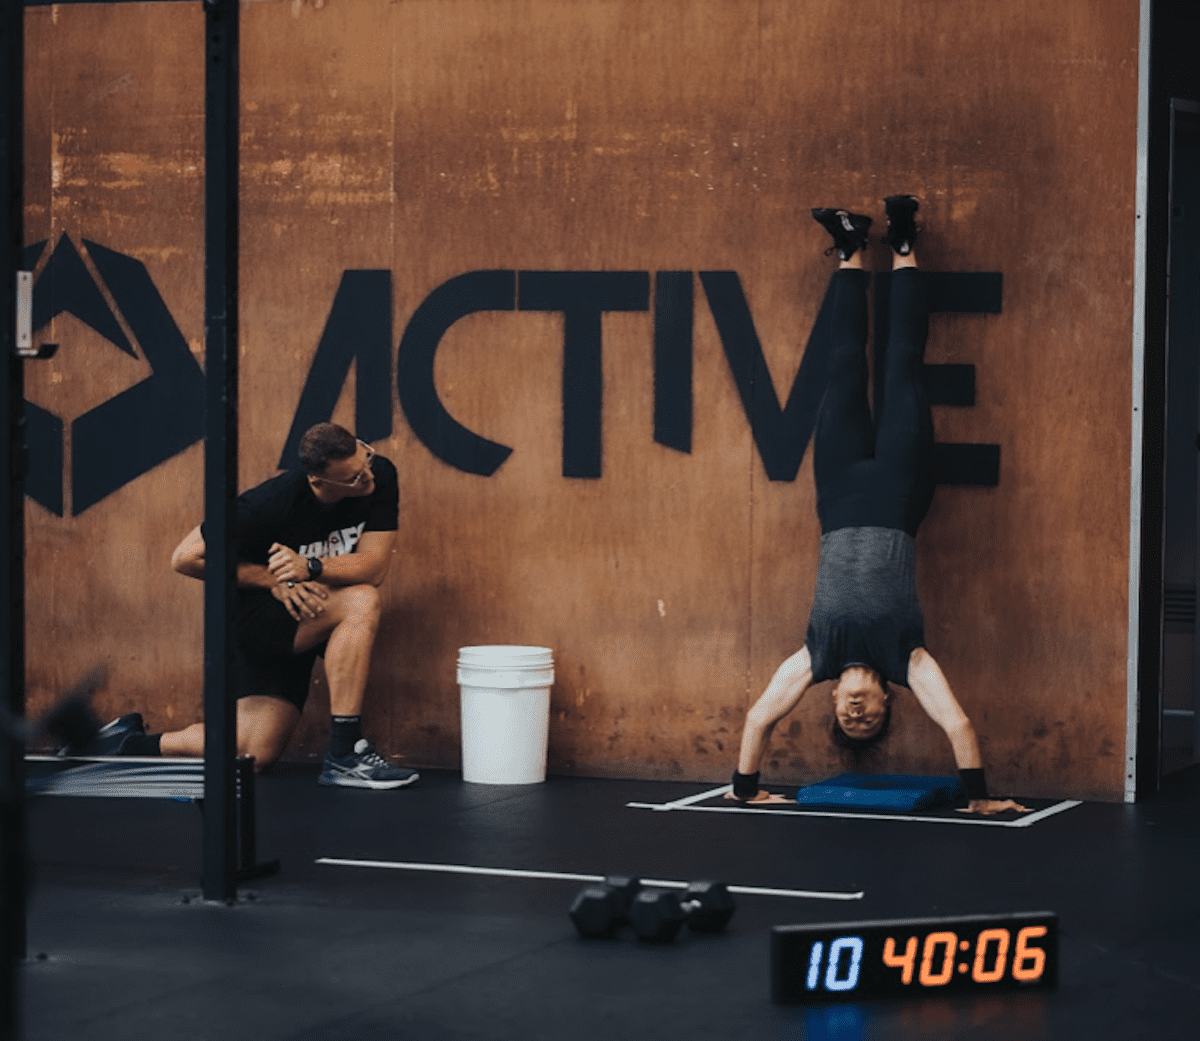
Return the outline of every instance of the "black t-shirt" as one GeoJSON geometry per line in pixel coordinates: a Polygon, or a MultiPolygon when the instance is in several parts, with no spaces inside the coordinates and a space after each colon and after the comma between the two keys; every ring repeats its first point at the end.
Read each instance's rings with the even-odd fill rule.
{"type": "Polygon", "coordinates": [[[236,529],[238,561],[267,565],[271,545],[277,542],[307,557],[332,557],[352,552],[364,531],[395,531],[398,527],[399,494],[396,469],[388,459],[376,455],[372,467],[376,487],[369,496],[345,498],[331,505],[322,504],[313,493],[305,473],[298,471],[286,472],[242,493],[237,500],[236,529]]]}
{"type": "MultiPolygon", "coordinates": [[[[288,471],[243,492],[238,498],[236,506],[235,533],[238,561],[267,565],[272,544],[279,543],[307,557],[331,557],[353,552],[361,535],[367,531],[394,531],[398,529],[399,495],[397,474],[394,465],[386,457],[376,456],[371,466],[376,486],[370,496],[345,498],[331,505],[322,504],[313,493],[306,474],[300,471],[288,471]]],[[[241,594],[261,592],[253,589],[240,589],[241,594]]]]}

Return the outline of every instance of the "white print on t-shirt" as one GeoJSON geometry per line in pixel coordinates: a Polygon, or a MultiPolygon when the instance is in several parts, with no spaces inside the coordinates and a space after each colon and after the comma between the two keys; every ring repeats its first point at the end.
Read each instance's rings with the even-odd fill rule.
{"type": "Polygon", "coordinates": [[[316,542],[300,546],[299,553],[305,557],[333,557],[348,554],[353,552],[365,528],[365,521],[355,527],[345,528],[331,532],[324,542],[316,542]]]}

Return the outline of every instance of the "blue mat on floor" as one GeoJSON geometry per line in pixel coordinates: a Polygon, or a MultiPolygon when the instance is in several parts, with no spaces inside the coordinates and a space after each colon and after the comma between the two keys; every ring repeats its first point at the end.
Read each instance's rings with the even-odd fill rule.
{"type": "Polygon", "coordinates": [[[798,789],[796,800],[800,805],[885,810],[916,810],[965,802],[965,793],[957,776],[882,775],[868,775],[848,773],[798,789]]]}

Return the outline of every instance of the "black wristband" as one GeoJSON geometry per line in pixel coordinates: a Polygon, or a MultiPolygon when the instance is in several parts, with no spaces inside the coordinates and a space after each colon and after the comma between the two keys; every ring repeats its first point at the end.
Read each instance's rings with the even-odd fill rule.
{"type": "Polygon", "coordinates": [[[734,796],[741,799],[751,799],[758,793],[760,772],[746,775],[738,773],[735,769],[732,780],[732,788],[734,796]]]}
{"type": "Polygon", "coordinates": [[[959,769],[959,775],[969,801],[988,799],[988,793],[983,768],[972,768],[968,769],[959,769]]]}
{"type": "Polygon", "coordinates": [[[311,581],[319,578],[323,571],[323,563],[319,557],[307,557],[307,564],[308,576],[311,581]]]}

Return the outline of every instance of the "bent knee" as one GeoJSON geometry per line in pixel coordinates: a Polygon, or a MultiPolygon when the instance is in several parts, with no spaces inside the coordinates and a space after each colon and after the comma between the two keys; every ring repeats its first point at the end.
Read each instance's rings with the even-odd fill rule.
{"type": "Polygon", "coordinates": [[[286,743],[282,741],[258,738],[255,738],[238,743],[238,755],[242,757],[251,757],[255,760],[254,769],[258,772],[277,761],[282,754],[286,743]]]}
{"type": "Polygon", "coordinates": [[[381,612],[379,590],[372,584],[361,584],[342,588],[342,593],[344,614],[348,617],[352,616],[364,620],[377,620],[381,612]]]}
{"type": "Polygon", "coordinates": [[[272,697],[255,696],[242,699],[238,702],[237,733],[237,750],[239,756],[254,757],[256,771],[273,763],[281,757],[300,717],[299,709],[289,703],[272,697]]]}

